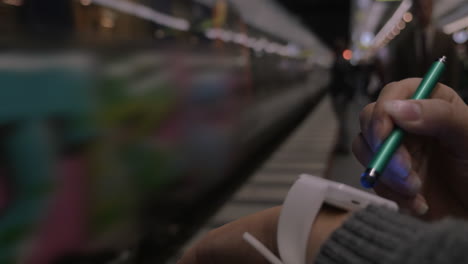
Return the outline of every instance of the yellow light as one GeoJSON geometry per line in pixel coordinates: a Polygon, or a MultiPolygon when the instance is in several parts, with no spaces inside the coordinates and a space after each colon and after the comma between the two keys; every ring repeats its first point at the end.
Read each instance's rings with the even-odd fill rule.
{"type": "Polygon", "coordinates": [[[413,19],[413,17],[412,13],[408,12],[406,12],[403,16],[403,20],[407,23],[411,22],[413,19]]]}
{"type": "Polygon", "coordinates": [[[397,27],[399,28],[397,29],[403,30],[406,26],[406,24],[403,20],[399,22],[397,27]]]}
{"type": "Polygon", "coordinates": [[[91,5],[92,1],[93,0],[80,0],[80,2],[83,6],[87,6],[91,5]]]}
{"type": "Polygon", "coordinates": [[[114,20],[112,18],[105,16],[101,18],[100,21],[101,26],[105,28],[113,28],[115,24],[114,25],[114,20]]]}
{"type": "Polygon", "coordinates": [[[342,55],[345,60],[350,60],[352,59],[352,55],[353,55],[352,51],[348,49],[347,49],[343,51],[342,55]]]}
{"type": "Polygon", "coordinates": [[[4,3],[8,5],[19,6],[21,6],[23,4],[23,0],[3,0],[4,3]]]}
{"type": "Polygon", "coordinates": [[[102,14],[100,18],[100,23],[102,27],[107,28],[109,29],[114,27],[115,25],[116,14],[112,11],[107,9],[103,9],[105,10],[102,10],[102,14]]]}

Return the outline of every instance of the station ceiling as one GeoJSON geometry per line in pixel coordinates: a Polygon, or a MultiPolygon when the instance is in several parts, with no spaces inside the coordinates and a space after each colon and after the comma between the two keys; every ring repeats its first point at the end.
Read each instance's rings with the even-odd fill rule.
{"type": "Polygon", "coordinates": [[[351,0],[277,0],[279,3],[292,13],[298,17],[301,22],[318,36],[327,46],[331,46],[336,37],[342,37],[349,40],[350,24],[350,20],[351,0]]]}

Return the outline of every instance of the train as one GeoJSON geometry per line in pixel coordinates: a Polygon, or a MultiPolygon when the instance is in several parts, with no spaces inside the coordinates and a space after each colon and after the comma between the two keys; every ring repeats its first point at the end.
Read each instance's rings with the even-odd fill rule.
{"type": "Polygon", "coordinates": [[[317,54],[246,22],[241,11],[229,1],[141,0],[4,0],[0,5],[0,130],[1,154],[0,175],[0,263],[106,263],[112,261],[133,259],[136,263],[161,263],[168,258],[258,164],[279,138],[288,133],[305,113],[326,93],[327,67],[317,56],[330,57],[325,47],[317,54]]]}

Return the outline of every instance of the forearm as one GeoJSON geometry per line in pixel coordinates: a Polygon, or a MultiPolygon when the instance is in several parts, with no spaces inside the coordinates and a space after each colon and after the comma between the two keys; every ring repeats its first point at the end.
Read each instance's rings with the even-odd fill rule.
{"type": "Polygon", "coordinates": [[[312,225],[312,228],[309,237],[307,256],[307,263],[313,263],[319,252],[320,248],[328,239],[333,232],[340,227],[343,223],[352,213],[324,204],[321,209],[317,217],[312,225]]]}

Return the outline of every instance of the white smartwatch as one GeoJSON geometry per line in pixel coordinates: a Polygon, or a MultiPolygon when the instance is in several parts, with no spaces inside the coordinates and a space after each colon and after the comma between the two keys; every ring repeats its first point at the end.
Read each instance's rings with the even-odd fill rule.
{"type": "Polygon", "coordinates": [[[331,205],[335,207],[351,211],[365,208],[370,204],[386,207],[393,210],[398,210],[398,206],[395,202],[382,198],[370,193],[362,191],[350,186],[306,174],[302,174],[289,191],[282,208],[279,219],[277,230],[277,238],[278,248],[281,260],[279,259],[250,234],[244,233],[244,239],[255,248],[273,264],[306,264],[307,245],[312,225],[323,203],[331,205]]]}

